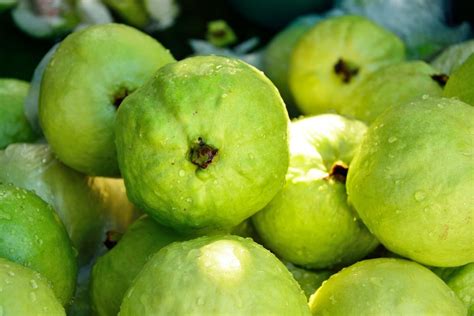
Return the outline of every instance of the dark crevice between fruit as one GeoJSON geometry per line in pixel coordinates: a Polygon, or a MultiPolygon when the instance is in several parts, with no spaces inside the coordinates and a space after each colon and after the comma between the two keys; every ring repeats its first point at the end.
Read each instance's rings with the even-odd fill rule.
{"type": "Polygon", "coordinates": [[[341,58],[340,58],[334,66],[334,72],[341,78],[344,83],[350,83],[353,77],[357,75],[359,71],[359,67],[356,66],[356,65],[341,58]]]}
{"type": "Polygon", "coordinates": [[[114,231],[107,231],[106,234],[106,238],[104,242],[103,242],[106,248],[109,250],[116,246],[116,245],[121,238],[122,236],[122,234],[118,232],[114,231]]]}
{"type": "Polygon", "coordinates": [[[440,85],[440,87],[444,88],[449,78],[449,76],[445,74],[435,74],[430,77],[440,85]]]}
{"type": "Polygon", "coordinates": [[[205,169],[212,163],[214,158],[218,154],[218,149],[214,148],[211,146],[205,143],[203,139],[199,137],[195,145],[191,148],[190,155],[190,161],[201,169],[205,169]]]}
{"type": "Polygon", "coordinates": [[[339,182],[343,183],[345,184],[348,172],[348,166],[345,164],[341,162],[338,162],[334,163],[327,177],[328,178],[332,178],[339,182]]]}
{"type": "Polygon", "coordinates": [[[117,92],[116,92],[113,98],[113,105],[114,105],[117,110],[121,104],[126,97],[131,93],[128,89],[121,89],[117,92]]]}

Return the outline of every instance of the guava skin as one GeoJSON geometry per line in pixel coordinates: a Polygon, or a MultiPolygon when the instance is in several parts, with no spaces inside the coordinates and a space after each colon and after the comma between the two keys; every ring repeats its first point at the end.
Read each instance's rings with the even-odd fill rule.
{"type": "Polygon", "coordinates": [[[53,208],[32,192],[6,184],[0,184],[0,257],[19,263],[40,273],[51,282],[52,288],[59,301],[64,305],[68,304],[74,292],[77,272],[77,264],[73,247],[62,223],[53,208]]]}
{"type": "Polygon", "coordinates": [[[0,258],[0,311],[2,315],[15,316],[35,315],[36,316],[65,316],[66,314],[63,308],[51,289],[46,279],[38,273],[19,264],[0,258]]]}
{"type": "Polygon", "coordinates": [[[288,115],[280,95],[269,79],[253,67],[237,59],[214,56],[201,56],[188,58],[161,68],[151,80],[126,99],[118,111],[116,123],[116,141],[119,163],[130,200],[162,224],[183,232],[218,229],[235,226],[265,206],[284,184],[289,159],[288,140],[288,115]]]}
{"type": "Polygon", "coordinates": [[[382,68],[369,75],[365,79],[355,86],[352,92],[351,102],[348,102],[341,111],[345,115],[353,117],[368,123],[372,123],[383,111],[392,106],[400,104],[406,104],[420,98],[424,95],[435,96],[441,96],[443,92],[443,88],[448,77],[424,62],[420,61],[411,61],[390,65],[382,68]]]}
{"type": "Polygon", "coordinates": [[[366,75],[386,65],[404,60],[405,56],[405,49],[401,40],[395,35],[365,18],[358,16],[345,15],[338,17],[329,18],[317,24],[303,35],[293,51],[290,63],[289,82],[291,91],[300,110],[305,114],[318,114],[328,112],[339,112],[346,102],[350,102],[348,95],[353,86],[366,77],[366,75]]]}
{"type": "Polygon", "coordinates": [[[333,273],[332,271],[328,270],[310,270],[299,267],[292,264],[288,262],[284,262],[288,270],[289,270],[304,292],[308,300],[313,293],[321,286],[323,282],[329,278],[333,273]]]}
{"type": "Polygon", "coordinates": [[[160,225],[154,220],[147,216],[143,216],[135,222],[119,241],[116,246],[104,255],[98,258],[93,269],[91,281],[91,296],[94,310],[97,315],[102,316],[108,315],[113,316],[118,314],[123,297],[127,290],[150,257],[161,248],[173,242],[184,240],[185,237],[167,228],[160,225]]]}
{"type": "Polygon", "coordinates": [[[80,265],[86,264],[94,254],[100,243],[103,234],[104,218],[104,213],[100,194],[91,186],[92,179],[66,166],[55,158],[49,146],[45,144],[12,144],[0,153],[0,182],[10,183],[34,192],[55,209],[64,224],[74,246],[79,253],[78,260],[80,265]]]}
{"type": "Polygon", "coordinates": [[[313,315],[366,315],[370,316],[393,315],[466,315],[466,309],[450,288],[430,270],[414,262],[401,259],[380,258],[361,261],[331,276],[310,298],[309,305],[313,315]]]}
{"type": "Polygon", "coordinates": [[[438,55],[431,63],[431,65],[442,73],[449,75],[453,72],[457,70],[467,59],[470,55],[474,53],[474,40],[468,40],[458,44],[452,45],[447,48],[438,55]]]}
{"type": "Polygon", "coordinates": [[[246,315],[309,315],[309,310],[304,293],[283,264],[270,252],[250,239],[230,235],[224,236],[203,237],[188,241],[174,243],[163,248],[152,257],[138,275],[124,297],[119,316],[138,315],[246,315]]]}
{"type": "Polygon", "coordinates": [[[358,217],[356,211],[348,204],[345,183],[345,175],[333,173],[333,165],[342,165],[349,166],[356,150],[367,128],[364,123],[333,114],[324,114],[292,122],[290,128],[290,164],[283,189],[259,212],[252,217],[253,223],[265,246],[282,258],[295,264],[318,269],[350,264],[362,258],[374,249],[378,243],[358,217]]]}
{"type": "Polygon", "coordinates": [[[348,172],[347,185],[348,196],[364,223],[386,248],[395,253],[430,266],[447,267],[459,266],[474,261],[474,236],[472,232],[474,212],[473,206],[474,188],[472,180],[474,176],[473,144],[474,122],[474,107],[457,100],[444,98],[423,98],[418,101],[393,107],[386,111],[373,122],[352,162],[348,172]]]}
{"type": "Polygon", "coordinates": [[[474,87],[473,89],[472,84],[474,69],[474,54],[471,54],[469,58],[457,69],[451,74],[450,78],[446,84],[444,91],[444,96],[449,97],[454,97],[462,101],[471,105],[474,105],[474,87]]]}
{"type": "Polygon", "coordinates": [[[4,149],[8,145],[12,143],[25,142],[34,142],[38,137],[28,122],[23,110],[26,97],[28,93],[29,83],[20,80],[12,79],[0,79],[0,149],[4,149]]]}
{"type": "Polygon", "coordinates": [[[113,126],[117,109],[124,98],[148,80],[159,67],[174,61],[170,53],[159,43],[149,36],[131,27],[111,23],[92,26],[71,34],[59,45],[44,73],[41,84],[39,108],[39,120],[45,136],[59,160],[76,170],[89,175],[106,176],[119,176],[114,139],[114,131],[113,126]]]}
{"type": "Polygon", "coordinates": [[[450,276],[450,278],[447,282],[447,284],[455,293],[461,300],[468,309],[468,316],[474,315],[474,263],[471,263],[459,268],[454,274],[450,276]]]}

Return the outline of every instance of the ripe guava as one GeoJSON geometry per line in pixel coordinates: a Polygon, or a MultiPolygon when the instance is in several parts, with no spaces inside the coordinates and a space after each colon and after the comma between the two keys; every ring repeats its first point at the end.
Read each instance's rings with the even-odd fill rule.
{"type": "Polygon", "coordinates": [[[0,149],[3,149],[12,143],[25,142],[32,142],[38,139],[38,135],[33,130],[26,118],[24,111],[24,104],[29,88],[29,83],[20,80],[12,79],[0,79],[0,149]]]}
{"type": "Polygon", "coordinates": [[[24,316],[28,315],[43,316],[65,316],[66,314],[63,308],[50,287],[49,281],[38,273],[19,264],[0,258],[0,314],[7,316],[24,316]]]}
{"type": "Polygon", "coordinates": [[[240,60],[215,56],[199,56],[190,58],[162,67],[150,81],[127,98],[118,111],[115,133],[119,164],[130,200],[162,224],[181,231],[214,230],[235,226],[265,206],[283,186],[288,165],[288,115],[283,102],[276,88],[261,72],[240,60]]]}
{"type": "Polygon", "coordinates": [[[353,156],[367,128],[364,123],[333,114],[325,114],[292,122],[290,129],[290,164],[283,189],[262,210],[252,217],[253,223],[264,244],[279,256],[293,263],[307,267],[320,269],[340,265],[350,264],[362,258],[375,248],[378,243],[358,217],[356,212],[347,201],[345,178],[353,156]]]}
{"type": "Polygon", "coordinates": [[[163,65],[175,61],[170,53],[159,43],[149,36],[133,28],[123,25],[110,23],[92,26],[71,34],[61,43],[51,59],[43,75],[41,86],[39,108],[39,118],[45,136],[59,160],[72,168],[89,175],[108,176],[116,176],[120,174],[117,163],[113,126],[117,109],[125,98],[152,76],[155,71],[163,65]]]}
{"type": "Polygon", "coordinates": [[[469,40],[464,42],[450,46],[440,53],[431,63],[433,67],[443,73],[450,75],[454,71],[458,69],[466,60],[470,55],[474,53],[474,40],[469,40]]]}
{"type": "Polygon", "coordinates": [[[369,75],[352,89],[350,101],[342,107],[341,113],[345,115],[351,116],[369,123],[373,122],[378,115],[391,106],[405,104],[420,98],[425,95],[436,96],[441,96],[443,92],[443,88],[448,78],[446,75],[442,74],[429,65],[422,61],[411,61],[391,65],[382,68],[369,75]]]}
{"type": "Polygon", "coordinates": [[[52,288],[59,301],[64,305],[68,304],[74,292],[77,272],[76,252],[73,248],[68,235],[62,223],[54,210],[39,197],[32,192],[7,184],[0,184],[0,257],[19,263],[40,273],[51,282],[52,288]]]}
{"type": "Polygon", "coordinates": [[[353,86],[362,80],[369,74],[385,65],[402,61],[405,57],[404,46],[401,40],[395,35],[363,17],[346,15],[338,17],[332,17],[318,23],[303,35],[293,50],[290,63],[289,82],[291,91],[300,110],[305,114],[315,114],[327,112],[339,112],[344,104],[350,101],[349,94],[353,86]]]}
{"type": "Polygon", "coordinates": [[[454,99],[428,97],[412,103],[395,106],[387,110],[375,120],[369,128],[363,141],[350,166],[347,181],[347,187],[349,199],[368,228],[386,248],[398,254],[427,265],[443,267],[459,266],[474,261],[474,236],[473,232],[474,204],[474,161],[473,157],[474,107],[454,99]]]}
{"type": "Polygon", "coordinates": [[[408,260],[388,258],[380,258],[361,261],[331,276],[311,297],[309,303],[312,315],[366,315],[370,316],[393,315],[466,315],[466,309],[454,293],[443,281],[427,268],[408,260]]]}
{"type": "Polygon", "coordinates": [[[138,315],[214,315],[309,315],[309,310],[304,293],[283,264],[270,252],[250,239],[229,235],[221,236],[204,237],[182,242],[176,242],[161,249],[148,261],[124,296],[119,316],[138,315]]]}
{"type": "Polygon", "coordinates": [[[474,105],[474,88],[472,84],[472,81],[474,77],[474,54],[471,54],[469,58],[452,73],[445,87],[444,92],[444,96],[449,97],[454,97],[462,101],[471,105],[474,105]]]}

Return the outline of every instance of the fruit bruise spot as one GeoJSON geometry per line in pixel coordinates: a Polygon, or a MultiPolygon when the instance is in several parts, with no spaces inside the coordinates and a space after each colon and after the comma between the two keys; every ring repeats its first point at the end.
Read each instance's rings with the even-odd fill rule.
{"type": "Polygon", "coordinates": [[[332,178],[333,178],[337,181],[338,181],[345,184],[348,172],[348,166],[341,162],[337,162],[335,163],[334,163],[328,175],[325,179],[332,178]]]}
{"type": "Polygon", "coordinates": [[[214,158],[217,154],[218,150],[209,145],[206,144],[200,136],[197,142],[191,149],[190,154],[190,159],[192,163],[196,165],[202,169],[206,169],[212,162],[214,158]]]}
{"type": "Polygon", "coordinates": [[[353,77],[357,75],[359,71],[359,68],[354,64],[344,60],[340,57],[337,62],[334,66],[334,72],[341,78],[344,83],[349,83],[353,77]]]}
{"type": "Polygon", "coordinates": [[[104,242],[105,247],[109,250],[113,248],[118,242],[121,239],[122,235],[121,233],[114,231],[107,231],[106,234],[106,239],[104,242]]]}
{"type": "Polygon", "coordinates": [[[113,104],[118,110],[118,108],[126,97],[131,93],[128,89],[123,88],[116,92],[113,98],[113,104]]]}
{"type": "Polygon", "coordinates": [[[445,74],[435,74],[430,77],[440,85],[440,87],[444,87],[446,84],[449,78],[449,76],[445,74]]]}

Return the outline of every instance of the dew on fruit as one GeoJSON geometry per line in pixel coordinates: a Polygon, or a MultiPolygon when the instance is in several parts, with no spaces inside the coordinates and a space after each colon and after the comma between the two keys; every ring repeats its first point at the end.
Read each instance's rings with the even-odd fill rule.
{"type": "Polygon", "coordinates": [[[332,294],[329,299],[330,300],[332,305],[334,305],[338,302],[337,301],[332,294]]]}
{"type": "Polygon", "coordinates": [[[31,279],[30,282],[30,284],[33,289],[37,289],[38,287],[38,285],[34,279],[31,279]]]}
{"type": "Polygon", "coordinates": [[[36,293],[34,292],[30,292],[30,293],[29,295],[32,302],[35,302],[37,298],[36,295],[36,293]]]}
{"type": "Polygon", "coordinates": [[[421,201],[425,199],[426,195],[423,191],[417,191],[414,196],[415,200],[417,201],[421,201]]]}
{"type": "Polygon", "coordinates": [[[190,198],[188,198],[187,197],[186,202],[191,203],[194,201],[190,198]]]}
{"type": "Polygon", "coordinates": [[[425,100],[426,100],[430,97],[429,96],[428,94],[424,94],[423,96],[422,94],[422,99],[425,100]]]}
{"type": "Polygon", "coordinates": [[[198,297],[196,301],[196,304],[200,306],[204,304],[204,299],[202,297],[198,297]]]}
{"type": "Polygon", "coordinates": [[[437,104],[437,107],[442,109],[443,107],[444,109],[444,105],[442,104],[437,104]]]}
{"type": "Polygon", "coordinates": [[[179,172],[179,176],[182,177],[186,176],[185,175],[185,171],[184,170],[180,170],[179,172]]]}
{"type": "Polygon", "coordinates": [[[15,277],[15,273],[12,271],[8,271],[8,274],[13,277],[14,275],[15,277]]]}
{"type": "Polygon", "coordinates": [[[389,137],[388,140],[389,143],[393,143],[397,141],[399,139],[397,137],[391,136],[393,137],[389,137]]]}

